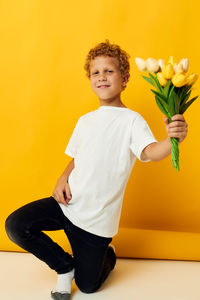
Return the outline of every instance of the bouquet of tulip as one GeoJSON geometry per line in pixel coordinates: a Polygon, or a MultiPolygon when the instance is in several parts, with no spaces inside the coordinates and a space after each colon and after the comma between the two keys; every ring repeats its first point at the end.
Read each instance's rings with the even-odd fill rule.
{"type": "MultiPolygon", "coordinates": [[[[156,90],[150,89],[155,95],[155,99],[157,104],[159,108],[168,118],[170,123],[172,122],[171,118],[176,114],[183,114],[187,109],[195,100],[198,96],[194,97],[189,101],[187,101],[191,94],[192,86],[198,78],[198,75],[193,73],[189,74],[187,73],[189,64],[188,58],[184,58],[177,64],[175,63],[172,55],[170,57],[167,63],[162,59],[157,60],[153,58],[148,58],[146,61],[140,58],[136,58],[135,62],[137,66],[140,71],[144,72],[146,71],[150,77],[142,76],[146,81],[153,85],[156,90]]],[[[171,145],[171,150],[173,166],[180,171],[179,164],[179,157],[178,138],[170,137],[171,145]]]]}

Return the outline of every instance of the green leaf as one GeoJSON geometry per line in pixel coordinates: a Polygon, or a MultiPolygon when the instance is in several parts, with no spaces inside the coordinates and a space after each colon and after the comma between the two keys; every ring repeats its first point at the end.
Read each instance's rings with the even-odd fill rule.
{"type": "Polygon", "coordinates": [[[163,93],[163,87],[161,86],[157,77],[157,72],[156,74],[156,78],[155,79],[158,86],[161,92],[163,93]]]}
{"type": "Polygon", "coordinates": [[[174,99],[174,95],[175,91],[174,93],[172,92],[171,92],[168,99],[169,110],[172,116],[175,114],[175,110],[174,99]]]}
{"type": "Polygon", "coordinates": [[[170,98],[174,91],[175,87],[173,84],[172,87],[169,93],[168,100],[170,98]]]}
{"type": "Polygon", "coordinates": [[[153,90],[151,91],[154,92],[157,97],[161,103],[167,113],[169,117],[171,117],[171,113],[170,113],[168,105],[164,99],[163,100],[163,95],[153,90]]]}
{"type": "Polygon", "coordinates": [[[144,76],[142,76],[144,79],[155,87],[156,87],[156,85],[152,80],[151,78],[144,76]]]}
{"type": "Polygon", "coordinates": [[[164,95],[158,92],[151,89],[152,92],[156,95],[164,100],[167,105],[167,100],[164,95]]]}
{"type": "Polygon", "coordinates": [[[173,88],[173,92],[171,89],[170,95],[168,99],[169,105],[169,110],[173,117],[174,114],[178,114],[179,113],[180,105],[181,100],[174,90],[173,88]]]}
{"type": "Polygon", "coordinates": [[[149,71],[148,73],[149,75],[154,82],[155,82],[156,86],[160,92],[162,92],[162,88],[156,76],[155,78],[149,71]]]}
{"type": "Polygon", "coordinates": [[[167,98],[168,98],[169,90],[170,90],[171,80],[168,80],[168,81],[163,90],[163,95],[167,98]]]}
{"type": "Polygon", "coordinates": [[[190,89],[191,89],[192,85],[187,86],[186,84],[185,86],[178,88],[178,93],[177,93],[181,100],[182,103],[182,100],[190,89]]]}
{"type": "Polygon", "coordinates": [[[197,96],[193,98],[192,99],[182,106],[180,108],[180,114],[183,114],[187,109],[199,96],[197,96]]]}
{"type": "Polygon", "coordinates": [[[182,97],[183,93],[184,95],[185,86],[181,86],[183,87],[175,87],[175,91],[178,96],[181,97],[182,97]]]}
{"type": "Polygon", "coordinates": [[[179,112],[180,104],[180,100],[179,96],[175,93],[174,94],[174,106],[175,114],[178,114],[179,112]]]}
{"type": "Polygon", "coordinates": [[[161,111],[162,113],[163,111],[163,115],[164,114],[168,117],[169,117],[167,112],[165,108],[162,104],[158,97],[159,96],[155,96],[156,102],[161,111]]]}
{"type": "Polygon", "coordinates": [[[184,92],[187,93],[190,89],[192,86],[192,84],[188,86],[185,86],[184,92]]]}
{"type": "Polygon", "coordinates": [[[189,97],[191,93],[191,89],[189,92],[190,93],[185,94],[182,98],[181,101],[181,105],[182,105],[186,102],[189,97]]]}

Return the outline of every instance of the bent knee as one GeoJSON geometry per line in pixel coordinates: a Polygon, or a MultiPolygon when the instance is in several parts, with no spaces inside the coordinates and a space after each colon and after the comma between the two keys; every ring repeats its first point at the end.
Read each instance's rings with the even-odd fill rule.
{"type": "Polygon", "coordinates": [[[13,241],[17,240],[20,236],[22,232],[21,223],[21,222],[17,216],[12,213],[7,218],[5,222],[5,229],[8,236],[11,241],[13,241]]]}
{"type": "Polygon", "coordinates": [[[88,283],[86,284],[82,282],[78,281],[75,279],[76,284],[80,291],[84,293],[88,293],[87,294],[96,292],[98,290],[99,286],[92,284],[88,284],[88,283]]]}
{"type": "Polygon", "coordinates": [[[83,286],[79,287],[78,285],[78,287],[81,292],[89,294],[90,293],[95,293],[98,289],[98,288],[83,286]]]}

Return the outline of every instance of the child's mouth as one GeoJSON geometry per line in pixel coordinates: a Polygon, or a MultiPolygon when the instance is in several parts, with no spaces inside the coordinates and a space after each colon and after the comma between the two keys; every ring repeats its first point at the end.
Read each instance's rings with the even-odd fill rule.
{"type": "Polygon", "coordinates": [[[102,85],[97,88],[103,88],[101,89],[106,88],[110,86],[107,85],[102,85]]]}

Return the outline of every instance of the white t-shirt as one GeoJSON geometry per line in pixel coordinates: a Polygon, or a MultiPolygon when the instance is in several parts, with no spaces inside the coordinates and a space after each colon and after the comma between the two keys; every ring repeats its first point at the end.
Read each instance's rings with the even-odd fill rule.
{"type": "MultiPolygon", "coordinates": [[[[72,196],[66,207],[63,203],[58,203],[66,217],[75,225],[87,231],[100,236],[107,237],[112,237],[117,234],[119,225],[123,197],[129,177],[136,159],[137,158],[142,161],[140,156],[143,149],[148,145],[157,141],[154,136],[147,123],[140,114],[128,108],[111,106],[101,106],[97,109],[89,112],[79,118],[66,148],[65,153],[74,159],[74,168],[68,177],[68,181],[72,196]]],[[[151,160],[143,160],[147,162],[151,160]]]]}

